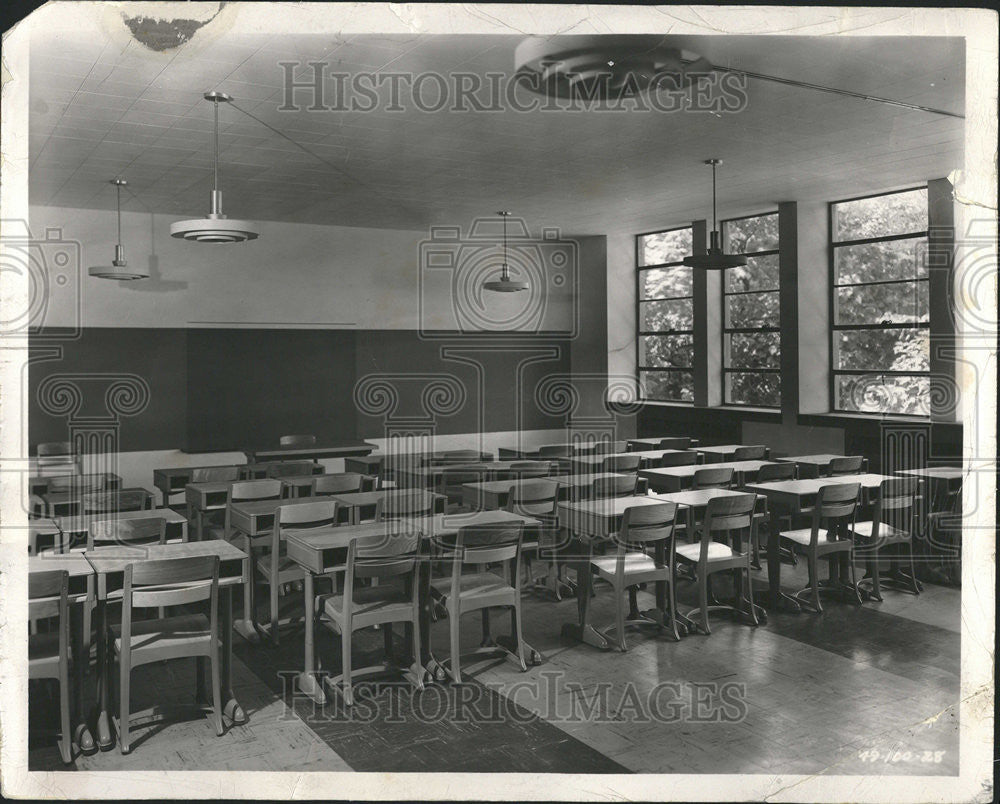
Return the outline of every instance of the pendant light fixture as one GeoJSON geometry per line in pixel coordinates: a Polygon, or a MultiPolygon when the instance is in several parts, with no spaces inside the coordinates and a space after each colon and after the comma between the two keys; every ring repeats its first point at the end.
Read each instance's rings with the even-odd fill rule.
{"type": "Polygon", "coordinates": [[[127,265],[122,244],[121,221],[121,202],[120,198],[121,188],[127,185],[126,179],[116,178],[109,182],[116,187],[117,205],[117,240],[115,248],[115,255],[110,266],[93,266],[88,269],[88,274],[93,277],[122,281],[144,279],[150,275],[138,269],[130,269],[127,265]]]}
{"type": "Polygon", "coordinates": [[[191,241],[211,243],[227,243],[242,242],[256,239],[259,233],[255,225],[248,221],[228,219],[222,212],[222,195],[219,186],[219,104],[232,102],[232,97],[222,92],[213,91],[205,94],[204,98],[214,104],[214,132],[215,142],[214,165],[214,188],[211,195],[211,210],[206,218],[180,221],[171,224],[171,236],[191,241]]]}
{"type": "Polygon", "coordinates": [[[515,292],[527,290],[529,286],[526,281],[510,279],[507,257],[507,218],[512,214],[508,211],[500,211],[496,214],[501,215],[503,222],[503,260],[501,266],[501,274],[500,279],[484,282],[484,289],[497,292],[515,292]]]}
{"type": "Polygon", "coordinates": [[[739,255],[727,255],[723,252],[721,244],[721,234],[717,225],[716,198],[716,167],[723,163],[719,158],[705,160],[705,164],[712,166],[713,212],[713,228],[710,234],[710,243],[706,254],[688,256],[683,261],[683,265],[697,269],[712,270],[721,270],[747,265],[746,257],[739,255]]]}

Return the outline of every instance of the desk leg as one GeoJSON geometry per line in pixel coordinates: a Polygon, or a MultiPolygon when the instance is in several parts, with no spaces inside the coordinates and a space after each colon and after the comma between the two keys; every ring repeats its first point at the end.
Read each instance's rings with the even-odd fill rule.
{"type": "Polygon", "coordinates": [[[566,623],[562,626],[561,635],[605,650],[609,650],[611,646],[608,640],[587,622],[592,584],[590,561],[592,556],[592,542],[588,540],[577,540],[577,549],[581,555],[577,565],[577,597],[578,619],[577,623],[566,623]]]}
{"type": "Polygon", "coordinates": [[[70,635],[72,642],[73,667],[71,716],[77,721],[73,724],[73,734],[70,738],[81,753],[91,753],[97,748],[94,739],[82,713],[85,670],[89,665],[89,639],[85,639],[83,633],[83,608],[89,604],[89,598],[70,605],[70,635]]]}
{"type": "Polygon", "coordinates": [[[222,697],[224,701],[223,710],[224,716],[230,720],[233,725],[244,724],[247,720],[246,714],[238,702],[232,688],[232,635],[234,628],[232,600],[232,586],[226,586],[222,591],[221,597],[223,626],[222,631],[222,697]]]}
{"type": "Polygon", "coordinates": [[[245,639],[252,643],[259,643],[260,635],[255,625],[255,607],[254,584],[255,562],[252,546],[252,539],[248,534],[244,534],[244,549],[248,556],[249,576],[247,581],[244,585],[244,595],[243,618],[235,621],[233,629],[245,639]]]}
{"type": "Polygon", "coordinates": [[[446,681],[446,673],[444,667],[438,663],[431,650],[430,627],[430,613],[433,602],[431,594],[431,556],[425,552],[421,557],[419,569],[419,605],[420,613],[419,622],[421,649],[421,655],[418,660],[433,681],[442,682],[446,681]]]}
{"type": "Polygon", "coordinates": [[[768,532],[767,562],[768,580],[768,606],[776,611],[785,610],[797,613],[801,612],[801,606],[794,598],[782,592],[780,588],[781,565],[780,548],[777,529],[769,527],[768,532]]]}
{"type": "Polygon", "coordinates": [[[325,695],[322,684],[315,676],[314,616],[315,597],[314,590],[314,575],[307,570],[304,574],[305,635],[304,662],[304,671],[297,676],[297,683],[300,690],[314,701],[321,704],[325,702],[325,695]]]}
{"type": "Polygon", "coordinates": [[[97,720],[97,738],[99,746],[103,751],[112,748],[115,742],[111,734],[108,710],[110,693],[109,688],[111,667],[108,654],[107,633],[107,600],[98,600],[96,608],[97,632],[98,707],[97,720]]]}

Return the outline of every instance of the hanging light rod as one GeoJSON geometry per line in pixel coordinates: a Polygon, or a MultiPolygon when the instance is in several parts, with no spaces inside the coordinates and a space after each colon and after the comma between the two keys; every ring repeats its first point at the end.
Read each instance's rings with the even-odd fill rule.
{"type": "Polygon", "coordinates": [[[88,274],[93,277],[105,279],[124,281],[143,279],[148,278],[149,274],[137,269],[129,269],[124,254],[124,248],[122,242],[121,215],[121,189],[127,185],[127,181],[122,178],[116,178],[109,181],[116,188],[117,224],[117,240],[115,248],[115,255],[110,266],[93,266],[88,269],[88,274]]]}
{"type": "Polygon", "coordinates": [[[179,221],[171,224],[171,236],[197,242],[218,243],[242,242],[256,239],[259,233],[255,224],[242,220],[228,219],[222,211],[222,194],[219,188],[219,103],[229,103],[234,99],[224,92],[212,91],[204,94],[204,99],[214,104],[214,187],[211,194],[211,210],[206,218],[179,221]]]}
{"type": "Polygon", "coordinates": [[[716,182],[716,169],[718,165],[722,164],[722,160],[714,158],[705,160],[705,164],[712,166],[712,192],[713,226],[710,236],[710,244],[706,254],[688,256],[683,261],[683,265],[694,268],[705,270],[721,270],[747,265],[746,257],[739,255],[727,255],[723,252],[721,244],[721,235],[717,225],[716,182]]]}
{"type": "Polygon", "coordinates": [[[514,280],[510,278],[508,261],[507,244],[507,218],[512,214],[508,211],[500,211],[496,214],[501,216],[503,223],[503,260],[501,266],[501,275],[499,280],[492,280],[484,283],[484,289],[496,292],[503,292],[507,293],[528,290],[529,286],[527,282],[522,280],[514,280]]]}

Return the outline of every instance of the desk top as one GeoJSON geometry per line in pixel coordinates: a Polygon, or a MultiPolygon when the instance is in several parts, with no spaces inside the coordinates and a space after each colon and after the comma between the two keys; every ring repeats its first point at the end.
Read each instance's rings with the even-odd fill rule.
{"type": "Polygon", "coordinates": [[[730,444],[726,445],[700,446],[695,451],[704,453],[719,454],[728,454],[747,445],[735,444],[730,444]]]}
{"type": "Polygon", "coordinates": [[[921,477],[945,480],[962,480],[965,474],[963,469],[959,467],[926,467],[920,469],[902,470],[898,470],[896,474],[912,475],[921,477]]]}
{"type": "Polygon", "coordinates": [[[815,455],[793,456],[789,456],[778,458],[774,458],[775,461],[790,462],[820,466],[827,466],[835,458],[845,457],[841,454],[813,454],[815,455]]]}
{"type": "Polygon", "coordinates": [[[481,471],[485,472],[510,470],[512,465],[521,461],[486,461],[464,464],[447,464],[432,466],[425,466],[410,468],[400,468],[396,470],[414,476],[430,477],[447,472],[461,472],[465,471],[472,472],[481,471]]]}
{"type": "Polygon", "coordinates": [[[662,501],[673,502],[679,505],[694,508],[705,507],[710,500],[721,497],[743,496],[748,492],[725,489],[712,488],[710,489],[701,489],[661,494],[656,496],[662,501]]]}
{"type": "Polygon", "coordinates": [[[28,556],[28,567],[29,575],[48,571],[67,571],[71,578],[89,575],[93,573],[93,568],[82,552],[70,552],[66,553],[46,553],[36,556],[28,556]]]}
{"type": "Polygon", "coordinates": [[[570,514],[599,517],[618,517],[623,516],[625,510],[631,507],[658,504],[663,502],[660,495],[638,496],[604,498],[589,500],[559,502],[558,507],[570,514]]]}
{"type": "Polygon", "coordinates": [[[64,533],[80,533],[88,530],[92,522],[115,519],[121,519],[164,518],[168,524],[183,524],[187,522],[186,518],[169,508],[159,508],[138,511],[111,513],[103,513],[56,517],[54,521],[64,533]]]}
{"type": "Polygon", "coordinates": [[[601,465],[605,459],[615,457],[633,457],[638,456],[642,460],[658,459],[668,454],[677,454],[687,452],[691,450],[655,449],[653,450],[648,450],[618,453],[599,454],[589,455],[579,455],[573,456],[570,460],[577,464],[584,465],[597,466],[601,465]]]}
{"type": "Polygon", "coordinates": [[[832,485],[858,483],[865,489],[878,489],[882,481],[892,478],[886,475],[867,473],[862,474],[810,479],[780,481],[746,484],[749,490],[764,494],[772,493],[799,496],[817,494],[823,486],[832,485]]]}
{"type": "Polygon", "coordinates": [[[411,497],[417,494],[421,494],[423,499],[439,500],[447,500],[446,496],[425,490],[417,489],[385,489],[365,492],[353,492],[330,495],[326,497],[308,498],[314,501],[325,499],[329,499],[348,506],[357,507],[375,506],[380,500],[402,497],[411,497]]]}
{"type": "Polygon", "coordinates": [[[519,487],[524,484],[540,481],[556,482],[556,477],[539,477],[531,478],[487,481],[467,483],[463,484],[463,488],[477,492],[481,492],[495,494],[503,494],[509,492],[512,487],[519,487]]]}
{"type": "MultiPolygon", "coordinates": [[[[663,439],[678,438],[682,436],[665,436],[658,438],[638,438],[628,439],[628,443],[630,447],[642,449],[657,449],[663,439]]],[[[690,438],[690,447],[692,450],[699,445],[699,439],[690,438]]]]}
{"type": "Polygon", "coordinates": [[[502,510],[489,510],[469,513],[447,514],[438,514],[428,517],[422,517],[404,518],[400,520],[409,524],[420,531],[425,537],[452,535],[456,535],[462,527],[522,522],[527,526],[542,524],[538,520],[532,517],[522,516],[502,510]]]}
{"type": "Polygon", "coordinates": [[[703,464],[645,469],[639,471],[640,476],[652,476],[691,477],[700,470],[710,470],[722,468],[731,468],[737,473],[758,471],[762,466],[772,463],[772,461],[754,460],[738,461],[703,464]]]}
{"type": "Polygon", "coordinates": [[[243,450],[248,458],[248,463],[255,463],[278,460],[290,460],[298,458],[316,458],[367,455],[376,449],[376,445],[363,441],[345,441],[339,443],[324,445],[315,445],[306,447],[284,448],[278,447],[269,449],[243,450]]]}

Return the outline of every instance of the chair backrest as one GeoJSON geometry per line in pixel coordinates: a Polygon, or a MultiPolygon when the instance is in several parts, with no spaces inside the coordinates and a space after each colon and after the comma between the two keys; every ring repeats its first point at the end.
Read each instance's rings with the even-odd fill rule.
{"type": "Polygon", "coordinates": [[[278,499],[282,498],[282,485],[279,480],[271,479],[262,479],[236,482],[231,485],[227,494],[227,504],[234,502],[278,499]]]}
{"type": "Polygon", "coordinates": [[[454,547],[458,561],[463,564],[483,564],[495,562],[511,561],[517,557],[520,549],[523,533],[523,522],[467,526],[459,529],[454,547]]]}
{"type": "Polygon", "coordinates": [[[544,458],[571,457],[573,448],[569,445],[548,445],[540,447],[538,451],[539,457],[544,458]]]}
{"type": "Polygon", "coordinates": [[[758,469],[757,476],[757,482],[767,482],[798,479],[798,468],[797,464],[790,462],[783,463],[773,463],[765,464],[758,469]]]}
{"type": "Polygon", "coordinates": [[[712,533],[723,531],[735,531],[750,528],[757,495],[750,493],[711,498],[708,502],[703,520],[704,534],[703,538],[711,538],[712,533]]]}
{"type": "Polygon", "coordinates": [[[730,488],[733,482],[734,472],[733,467],[709,467],[695,471],[693,476],[691,489],[724,488],[730,488]]]}
{"type": "Polygon", "coordinates": [[[477,450],[451,450],[438,453],[434,456],[424,460],[427,465],[440,465],[464,463],[472,463],[481,461],[481,453],[477,450]]]}
{"type": "Polygon", "coordinates": [[[305,448],[315,446],[317,442],[316,435],[300,434],[298,435],[284,435],[279,438],[279,446],[285,448],[305,448]]]}
{"type": "Polygon", "coordinates": [[[126,545],[161,544],[165,543],[166,533],[166,520],[162,517],[151,516],[142,518],[97,520],[91,522],[88,528],[87,539],[87,549],[113,544],[126,545]]]}
{"type": "Polygon", "coordinates": [[[594,454],[614,454],[627,452],[627,441],[617,441],[603,440],[596,443],[593,450],[594,454]]]}
{"type": "Polygon", "coordinates": [[[765,446],[760,445],[756,446],[742,446],[737,448],[734,452],[734,461],[755,460],[767,460],[769,449],[765,446]]]}
{"type": "Polygon", "coordinates": [[[428,493],[420,489],[409,489],[411,490],[386,491],[376,504],[375,517],[376,521],[401,517],[432,515],[434,508],[434,498],[428,493]]]}
{"type": "Polygon", "coordinates": [[[84,494],[82,498],[82,505],[84,513],[103,513],[148,510],[153,508],[153,494],[145,489],[126,489],[91,492],[84,494]]]}
{"type": "Polygon", "coordinates": [[[61,457],[73,457],[73,450],[71,442],[46,442],[37,444],[37,457],[44,457],[59,456],[61,457]]]}
{"type": "Polygon", "coordinates": [[[601,471],[606,472],[636,472],[639,467],[641,459],[639,455],[613,455],[603,459],[601,471]]]}
{"type": "Polygon", "coordinates": [[[66,475],[58,475],[50,477],[48,481],[48,489],[52,492],[73,492],[86,493],[102,491],[105,487],[105,477],[101,474],[70,474],[66,475]]]}
{"type": "Polygon", "coordinates": [[[695,452],[679,452],[675,453],[665,453],[658,459],[657,463],[658,467],[663,468],[693,465],[697,464],[698,454],[695,452]]]}
{"type": "Polygon", "coordinates": [[[61,648],[65,638],[63,633],[68,627],[68,572],[61,570],[50,570],[45,572],[30,573],[28,578],[29,620],[33,620],[59,616],[61,648]]]}
{"type": "Polygon", "coordinates": [[[364,481],[364,476],[357,473],[344,473],[340,474],[319,475],[312,479],[311,494],[317,496],[357,492],[361,491],[364,481]]]}
{"type": "Polygon", "coordinates": [[[236,466],[217,466],[213,467],[197,467],[192,470],[191,478],[191,482],[195,483],[202,482],[222,482],[237,481],[239,478],[240,467],[236,466]]]}
{"type": "Polygon", "coordinates": [[[598,478],[593,481],[591,489],[591,498],[596,499],[635,496],[638,475],[634,474],[624,474],[613,477],[598,478]]]}
{"type": "Polygon", "coordinates": [[[824,520],[840,520],[854,516],[860,496],[861,487],[859,483],[826,484],[820,488],[814,509],[814,523],[824,520]]]}
{"type": "Polygon", "coordinates": [[[686,450],[690,448],[691,440],[689,437],[667,437],[660,440],[658,448],[666,450],[664,449],[686,450]]]}
{"type": "Polygon", "coordinates": [[[511,484],[506,510],[520,515],[532,517],[557,517],[557,509],[559,490],[559,485],[553,481],[543,480],[533,480],[531,481],[511,484]]]}
{"type": "Polygon", "coordinates": [[[284,505],[277,508],[275,522],[279,540],[290,534],[333,527],[337,526],[339,504],[335,501],[322,501],[284,505]]]}
{"type": "Polygon", "coordinates": [[[405,575],[415,576],[419,551],[419,535],[407,531],[395,532],[386,530],[387,532],[371,536],[356,538],[351,541],[348,552],[347,573],[348,584],[351,588],[345,590],[345,597],[353,597],[353,578],[376,578],[397,577],[405,575]]]}
{"type": "Polygon", "coordinates": [[[125,569],[121,628],[123,653],[130,649],[132,609],[186,605],[210,600],[210,628],[214,638],[218,633],[218,584],[220,559],[215,555],[205,555],[151,560],[129,564],[125,569]]]}
{"type": "Polygon", "coordinates": [[[915,505],[918,488],[918,479],[914,477],[898,477],[884,480],[880,483],[879,494],[874,507],[873,517],[874,521],[888,524],[895,528],[908,529],[915,505]]]}
{"type": "Polygon", "coordinates": [[[547,477],[553,473],[553,466],[551,462],[547,461],[519,461],[511,464],[510,468],[510,472],[518,478],[526,478],[547,477]]]}
{"type": "Polygon", "coordinates": [[[624,545],[642,545],[671,538],[673,536],[676,517],[677,505],[671,501],[660,504],[635,506],[627,508],[624,513],[622,527],[619,533],[619,541],[624,545]]]}
{"type": "Polygon", "coordinates": [[[861,472],[864,462],[864,456],[853,456],[832,458],[827,467],[827,475],[832,476],[857,474],[861,472]]]}
{"type": "Polygon", "coordinates": [[[268,464],[266,472],[268,478],[276,478],[301,475],[311,475],[316,464],[312,461],[286,461],[268,464]]]}

